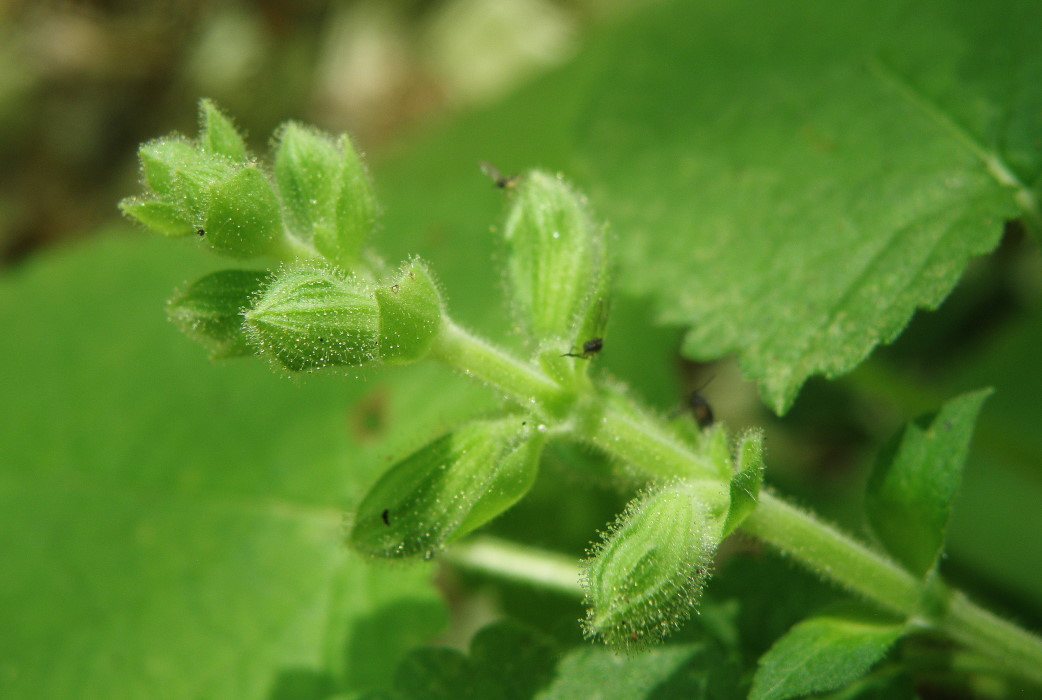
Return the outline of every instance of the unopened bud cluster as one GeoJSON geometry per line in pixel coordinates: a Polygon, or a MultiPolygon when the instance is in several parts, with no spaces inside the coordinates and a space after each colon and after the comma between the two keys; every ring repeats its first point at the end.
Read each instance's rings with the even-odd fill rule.
{"type": "MultiPolygon", "coordinates": [[[[191,238],[221,254],[239,258],[268,257],[278,262],[264,270],[229,269],[208,274],[177,293],[167,306],[172,321],[216,357],[260,355],[291,371],[415,362],[436,350],[440,358],[461,351],[460,332],[446,320],[442,297],[426,265],[415,258],[390,273],[363,245],[375,227],[377,208],[365,166],[346,136],[335,138],[293,122],[277,131],[270,170],[253,158],[232,122],[208,101],[202,101],[199,138],[168,137],[145,144],[139,152],[147,194],[121,202],[125,214],[165,235],[191,238]]],[[[515,314],[530,342],[529,367],[517,369],[519,361],[492,354],[489,371],[534,381],[542,398],[521,401],[503,418],[471,421],[401,459],[377,481],[358,507],[349,540],[357,551],[383,558],[431,557],[437,550],[509,509],[531,489],[547,434],[585,436],[577,425],[607,408],[617,410],[612,394],[595,391],[587,374],[593,359],[605,348],[604,327],[608,310],[606,236],[582,197],[560,177],[537,171],[521,176],[495,179],[513,198],[502,236],[507,249],[507,282],[515,314]]],[[[710,467],[702,480],[673,480],[653,486],[631,503],[586,563],[584,582],[590,607],[585,629],[615,646],[639,646],[664,637],[694,612],[718,545],[754,509],[762,478],[762,436],[751,432],[741,439],[734,459],[722,426],[702,427],[692,439],[700,463],[710,467]]],[[[636,424],[648,417],[635,409],[629,417],[636,424]]]]}
{"type": "Polygon", "coordinates": [[[276,140],[273,177],[248,153],[243,138],[232,122],[208,100],[201,101],[199,138],[167,137],[147,143],[138,150],[148,195],[123,200],[120,206],[126,214],[158,232],[171,236],[199,235],[216,252],[238,258],[266,256],[278,259],[292,259],[303,254],[326,259],[348,270],[356,263],[361,246],[374,227],[376,207],[371,185],[359,156],[346,136],[336,139],[292,123],[282,128],[276,140]]]}
{"type": "Polygon", "coordinates": [[[173,298],[167,306],[170,316],[184,331],[207,347],[215,358],[260,353],[290,371],[305,371],[331,367],[357,367],[373,363],[400,364],[418,360],[427,353],[440,328],[443,313],[440,294],[425,265],[416,259],[377,285],[328,265],[302,264],[271,273],[232,270],[209,274],[173,298]]]}
{"type": "Polygon", "coordinates": [[[178,293],[168,304],[169,315],[178,326],[218,358],[261,353],[286,368],[297,372],[332,366],[359,366],[374,362],[401,364],[424,357],[440,328],[442,305],[440,294],[423,262],[412,261],[384,280],[373,282],[373,274],[359,262],[362,245],[374,227],[377,209],[371,185],[361,159],[346,136],[335,138],[293,122],[282,127],[276,135],[271,175],[249,155],[242,135],[211,101],[201,101],[199,138],[166,137],[146,144],[138,150],[148,194],[121,202],[124,213],[164,235],[196,237],[217,252],[239,258],[263,256],[290,261],[275,271],[227,270],[209,274],[178,293]]]}

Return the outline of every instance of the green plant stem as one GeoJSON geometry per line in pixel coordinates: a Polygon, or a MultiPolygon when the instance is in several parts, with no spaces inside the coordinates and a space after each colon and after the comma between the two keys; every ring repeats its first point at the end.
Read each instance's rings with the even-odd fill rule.
{"type": "Polygon", "coordinates": [[[603,402],[596,396],[592,405],[588,405],[588,415],[576,421],[576,436],[629,464],[635,464],[651,478],[670,478],[681,476],[686,478],[720,480],[720,474],[709,461],[693,452],[664,428],[656,418],[632,406],[623,408],[617,401],[603,402]]]}
{"type": "Polygon", "coordinates": [[[874,601],[904,616],[911,616],[917,612],[923,592],[921,583],[897,565],[810,514],[785,502],[771,493],[765,491],[760,494],[756,508],[741,525],[742,530],[773,546],[850,590],[874,601]]]}
{"type": "Polygon", "coordinates": [[[579,567],[573,557],[529,547],[487,536],[477,536],[469,539],[446,550],[443,559],[462,568],[485,573],[517,582],[535,585],[569,595],[582,596],[579,567]]]}
{"type": "Polygon", "coordinates": [[[547,411],[560,412],[569,398],[559,385],[533,366],[523,363],[505,352],[470,334],[445,317],[440,331],[431,349],[431,356],[457,368],[468,376],[475,376],[490,385],[503,391],[516,401],[537,412],[547,411]]]}
{"type": "MultiPolygon", "coordinates": [[[[959,592],[944,593],[946,599],[934,600],[926,586],[893,562],[807,512],[789,504],[769,492],[761,492],[756,508],[741,525],[742,530],[760,539],[828,579],[857,594],[930,629],[940,631],[1000,663],[1011,672],[1042,685],[1042,640],[978,607],[959,592]],[[937,608],[941,612],[925,620],[923,610],[937,608]]],[[[446,319],[432,352],[435,357],[505,392],[520,404],[567,422],[573,437],[589,442],[652,478],[722,478],[713,467],[684,446],[655,416],[643,411],[621,393],[612,390],[580,396],[567,392],[536,368],[471,335],[446,319]]],[[[540,567],[535,563],[546,556],[521,547],[509,548],[486,540],[454,549],[453,560],[468,567],[494,572],[515,580],[528,580],[559,590],[573,590],[567,582],[573,572],[559,558],[540,567]]]]}
{"type": "Polygon", "coordinates": [[[1032,680],[1042,686],[1042,639],[976,605],[960,592],[953,591],[946,615],[937,623],[939,629],[967,646],[978,650],[997,661],[999,665],[1013,673],[1032,680]]]}

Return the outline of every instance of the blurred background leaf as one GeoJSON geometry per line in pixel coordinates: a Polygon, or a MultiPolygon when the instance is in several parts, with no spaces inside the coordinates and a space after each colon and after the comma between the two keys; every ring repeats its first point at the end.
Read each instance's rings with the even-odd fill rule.
{"type": "Polygon", "coordinates": [[[6,280],[0,293],[0,318],[19,343],[5,343],[0,354],[6,409],[0,432],[4,468],[0,475],[0,542],[7,560],[0,581],[0,602],[7,628],[0,645],[0,687],[5,697],[138,697],[160,687],[170,696],[262,697],[280,670],[295,667],[325,671],[350,688],[385,680],[402,652],[441,630],[446,615],[431,585],[431,567],[375,567],[348,553],[342,544],[343,510],[358,500],[382,469],[384,456],[405,452],[479,407],[481,401],[415,403],[412,391],[443,395],[452,375],[427,370],[291,381],[258,362],[213,363],[162,317],[162,301],[189,267],[214,267],[194,250],[161,241],[108,236],[89,246],[28,265],[6,280]]]}

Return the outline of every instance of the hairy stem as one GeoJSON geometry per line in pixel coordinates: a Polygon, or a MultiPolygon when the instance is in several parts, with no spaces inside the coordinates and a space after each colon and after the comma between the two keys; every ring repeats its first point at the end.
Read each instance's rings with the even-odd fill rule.
{"type": "Polygon", "coordinates": [[[442,327],[431,349],[431,356],[459,369],[468,376],[473,376],[504,392],[517,402],[538,413],[559,411],[568,398],[559,385],[534,366],[521,362],[504,351],[470,334],[446,317],[442,322],[442,327]]]}
{"type": "Polygon", "coordinates": [[[487,536],[471,537],[463,542],[448,549],[443,556],[445,560],[459,567],[490,574],[513,581],[537,586],[570,595],[582,596],[579,568],[573,557],[529,547],[487,536]]]}
{"type": "MultiPolygon", "coordinates": [[[[940,631],[991,658],[1012,673],[1042,684],[1042,639],[980,608],[958,592],[929,588],[892,561],[830,525],[766,491],[740,528],[857,595],[921,624],[922,628],[940,631]],[[944,591],[939,603],[936,590],[944,591]]],[[[723,477],[714,466],[684,446],[658,418],[645,411],[620,392],[610,389],[597,393],[591,386],[580,397],[563,389],[540,370],[471,335],[446,319],[433,351],[435,357],[503,391],[521,405],[559,422],[574,438],[590,443],[653,479],[676,477],[719,480],[723,477]]],[[[454,548],[448,556],[459,565],[567,592],[575,592],[576,568],[562,557],[482,538],[454,548]]]]}
{"type": "Polygon", "coordinates": [[[921,584],[896,564],[810,514],[787,503],[771,493],[761,492],[756,508],[742,524],[741,529],[784,552],[851,591],[870,599],[904,616],[911,616],[917,612],[923,592],[921,584]]]}

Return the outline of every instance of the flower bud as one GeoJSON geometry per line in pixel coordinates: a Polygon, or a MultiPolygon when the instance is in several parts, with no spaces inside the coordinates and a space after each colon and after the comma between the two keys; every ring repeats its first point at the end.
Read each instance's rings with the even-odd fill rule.
{"type": "Polygon", "coordinates": [[[531,333],[537,339],[556,337],[563,338],[577,347],[594,335],[592,319],[596,317],[596,305],[605,303],[606,267],[603,230],[592,219],[582,198],[563,179],[536,170],[526,175],[519,189],[517,198],[507,220],[504,233],[509,247],[508,274],[514,301],[531,333]],[[587,333],[589,337],[579,337],[580,333],[587,333]]]}
{"type": "Polygon", "coordinates": [[[235,174],[238,167],[223,155],[207,152],[194,143],[183,138],[164,138],[144,144],[139,148],[139,156],[146,181],[159,199],[174,207],[182,219],[190,224],[204,220],[211,190],[235,174]]]}
{"type": "Polygon", "coordinates": [[[379,343],[379,308],[371,290],[356,277],[345,278],[330,269],[309,267],[284,270],[264,289],[245,316],[246,326],[252,342],[286,368],[295,371],[311,370],[331,366],[361,366],[376,359],[379,343]]]}
{"type": "Polygon", "coordinates": [[[247,150],[243,138],[229,118],[220,111],[212,100],[202,99],[200,103],[200,143],[205,151],[225,156],[234,161],[244,162],[247,158],[247,150]]]}
{"type": "Polygon", "coordinates": [[[205,236],[210,245],[219,252],[235,257],[250,257],[268,254],[277,254],[284,242],[281,213],[278,201],[272,188],[263,174],[255,167],[244,167],[213,190],[206,217],[205,236]]]}
{"type": "Polygon", "coordinates": [[[212,359],[252,354],[253,349],[243,326],[243,313],[268,278],[268,273],[262,271],[240,270],[225,270],[206,275],[168,301],[167,310],[170,317],[182,331],[208,349],[212,359]]]}
{"type": "Polygon", "coordinates": [[[318,251],[331,261],[347,269],[353,265],[365,239],[372,230],[375,220],[375,200],[369,178],[357,153],[346,136],[336,140],[316,130],[292,122],[285,125],[279,134],[275,157],[275,174],[290,227],[303,240],[310,240],[318,251]]]}
{"type": "Polygon", "coordinates": [[[403,267],[391,283],[376,287],[375,294],[380,310],[380,355],[382,360],[390,364],[402,364],[418,360],[426,355],[439,330],[443,313],[440,292],[422,261],[414,260],[403,267]]]}
{"type": "Polygon", "coordinates": [[[692,615],[708,578],[712,558],[721,538],[721,522],[726,509],[726,495],[718,484],[706,482],[676,481],[657,487],[632,501],[590,559],[586,561],[583,582],[590,607],[585,624],[588,636],[600,636],[612,647],[643,646],[666,637],[692,615]]]}
{"type": "Polygon", "coordinates": [[[439,548],[484,524],[510,507],[528,492],[535,479],[544,437],[516,416],[493,421],[474,422],[436,440],[396,464],[372,487],[359,506],[350,538],[351,545],[359,551],[376,557],[399,558],[418,556],[431,557],[439,548]]]}

